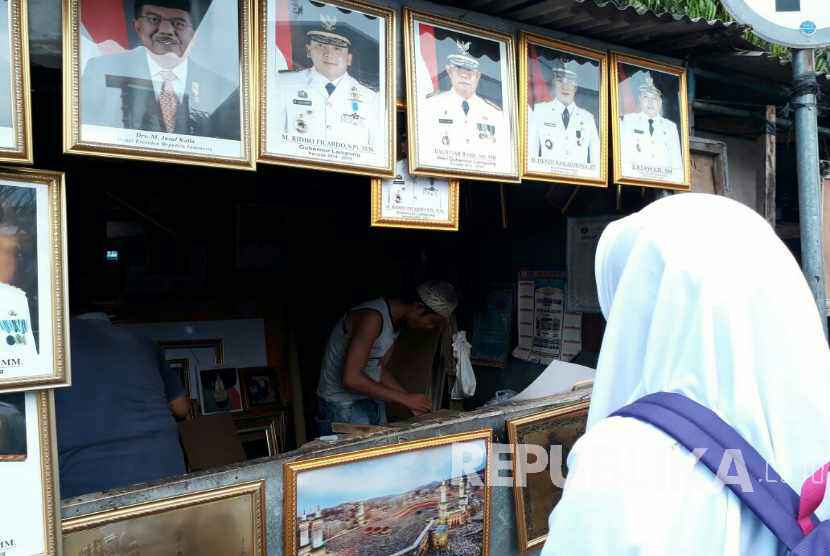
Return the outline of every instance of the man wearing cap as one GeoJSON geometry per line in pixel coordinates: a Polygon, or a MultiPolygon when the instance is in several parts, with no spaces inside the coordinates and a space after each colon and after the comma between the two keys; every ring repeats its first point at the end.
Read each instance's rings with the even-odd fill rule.
{"type": "Polygon", "coordinates": [[[470,43],[456,40],[458,52],[447,56],[446,70],[452,87],[447,91],[428,95],[424,104],[425,128],[424,135],[435,139],[430,147],[470,151],[481,153],[497,153],[505,143],[509,133],[501,109],[491,101],[483,98],[476,93],[481,76],[478,60],[469,54],[470,43]]]}
{"type": "Polygon", "coordinates": [[[406,391],[385,367],[402,327],[425,330],[439,329],[447,323],[458,303],[454,288],[446,282],[430,281],[420,284],[409,298],[389,299],[380,298],[359,305],[350,310],[335,324],[326,346],[317,393],[319,398],[321,432],[326,434],[332,422],[343,422],[378,425],[386,422],[385,402],[393,402],[406,406],[415,416],[432,411],[431,401],[422,394],[406,391]]]}
{"type": "Polygon", "coordinates": [[[297,71],[285,71],[277,73],[272,102],[276,115],[269,119],[269,140],[281,142],[284,134],[294,137],[287,142],[300,153],[304,153],[302,139],[318,139],[368,147],[375,146],[378,136],[378,94],[348,73],[353,58],[351,40],[343,30],[339,29],[336,17],[322,15],[320,27],[307,32],[306,53],[313,67],[297,71]]]}
{"type": "Polygon", "coordinates": [[[81,87],[81,123],[101,126],[236,140],[240,140],[240,118],[238,86],[190,59],[189,50],[198,22],[194,21],[189,0],[136,0],[132,25],[142,45],[132,50],[91,58],[84,69],[81,87]]]}
{"type": "Polygon", "coordinates": [[[552,84],[554,97],[552,101],[536,103],[528,117],[528,165],[531,169],[561,173],[590,178],[599,177],[600,141],[595,120],[592,113],[576,105],[575,99],[578,86],[578,63],[571,60],[554,68],[552,84]]]}
{"type": "MultiPolygon", "coordinates": [[[[19,367],[26,367],[37,363],[35,359],[37,355],[28,300],[25,292],[14,285],[20,256],[20,242],[21,232],[15,224],[0,221],[0,360],[12,357],[21,359],[19,367]]],[[[3,221],[9,209],[2,210],[3,221]]]]}
{"type": "Polygon", "coordinates": [[[638,100],[640,111],[636,113],[630,113],[623,116],[621,127],[621,137],[623,173],[627,175],[669,181],[680,182],[684,181],[684,172],[679,133],[676,124],[662,115],[662,92],[654,84],[651,74],[646,72],[639,90],[638,100]]]}

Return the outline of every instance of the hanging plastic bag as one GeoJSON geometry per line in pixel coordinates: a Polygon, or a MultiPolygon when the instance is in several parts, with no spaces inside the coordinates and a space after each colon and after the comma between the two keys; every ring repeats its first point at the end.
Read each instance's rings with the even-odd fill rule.
{"type": "Polygon", "coordinates": [[[476,386],[476,377],[470,360],[471,344],[466,340],[466,331],[459,331],[453,337],[453,351],[456,361],[456,379],[451,392],[451,398],[455,400],[471,397],[475,394],[476,386]]]}

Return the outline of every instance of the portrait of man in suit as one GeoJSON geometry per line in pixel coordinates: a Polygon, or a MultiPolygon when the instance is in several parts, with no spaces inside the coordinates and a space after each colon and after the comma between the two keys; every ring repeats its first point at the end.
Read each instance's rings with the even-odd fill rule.
{"type": "Polygon", "coordinates": [[[140,44],[134,49],[90,59],[81,75],[81,124],[234,140],[240,140],[240,115],[239,86],[193,60],[189,53],[200,22],[191,9],[190,0],[136,0],[130,23],[140,44]]]}

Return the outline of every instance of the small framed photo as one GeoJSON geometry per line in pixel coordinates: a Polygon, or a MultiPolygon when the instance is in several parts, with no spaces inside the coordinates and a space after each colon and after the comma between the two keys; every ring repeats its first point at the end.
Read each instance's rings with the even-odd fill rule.
{"type": "Polygon", "coordinates": [[[486,556],[489,550],[490,524],[490,487],[491,429],[402,443],[284,464],[284,555],[289,556],[323,553],[333,556],[357,554],[458,554],[486,556]],[[333,522],[340,524],[334,531],[327,525],[333,522]]]}
{"type": "Polygon", "coordinates": [[[33,160],[32,141],[29,53],[27,2],[23,0],[1,0],[0,5],[0,71],[0,161],[31,164],[33,160]]]}
{"type": "Polygon", "coordinates": [[[514,494],[518,534],[519,550],[523,552],[543,544],[548,536],[548,518],[562,495],[562,488],[554,483],[553,477],[565,477],[566,462],[571,449],[577,440],[584,434],[586,429],[589,400],[519,418],[508,420],[507,425],[509,441],[513,446],[513,478],[525,477],[514,481],[514,494]],[[549,456],[549,463],[545,470],[535,473],[526,473],[524,466],[530,456],[522,446],[542,446],[549,456]],[[558,470],[551,470],[550,465],[560,466],[558,470]]]}
{"type": "Polygon", "coordinates": [[[243,410],[240,384],[237,368],[224,368],[222,369],[204,369],[199,371],[200,397],[202,415],[210,415],[224,413],[239,412],[243,410]]]}
{"type": "Polygon", "coordinates": [[[606,187],[608,179],[608,115],[607,100],[608,76],[607,53],[523,32],[520,36],[520,102],[520,120],[526,133],[523,139],[522,172],[524,178],[570,184],[606,187]]]}
{"type": "Polygon", "coordinates": [[[8,554],[57,554],[60,543],[60,516],[56,441],[55,437],[53,396],[51,391],[0,393],[0,486],[5,500],[12,500],[16,502],[0,504],[0,520],[3,524],[3,549],[8,554]]]}
{"type": "Polygon", "coordinates": [[[284,413],[280,412],[275,415],[238,419],[236,423],[239,438],[248,460],[274,456],[284,451],[284,413]]]}
{"type": "Polygon", "coordinates": [[[264,407],[272,407],[279,406],[281,402],[281,398],[279,386],[279,381],[276,370],[277,369],[266,367],[260,368],[251,368],[239,369],[239,375],[241,380],[244,406],[247,409],[254,409],[264,407]]]}
{"type": "Polygon", "coordinates": [[[378,176],[391,176],[394,169],[396,10],[354,0],[260,0],[260,62],[261,128],[259,161],[263,162],[378,176]]]}
{"type": "Polygon", "coordinates": [[[253,120],[252,4],[242,0],[141,0],[101,3],[95,0],[66,0],[64,12],[64,151],[72,153],[254,170],[256,124],[253,120]]]}
{"type": "Polygon", "coordinates": [[[442,177],[515,182],[519,181],[516,69],[513,36],[405,8],[404,17],[407,93],[409,108],[409,172],[415,175],[430,175],[442,177]]]}
{"type": "Polygon", "coordinates": [[[204,554],[207,546],[215,554],[243,554],[253,556],[265,556],[267,548],[265,534],[265,481],[261,480],[207,491],[193,492],[170,498],[145,502],[136,505],[121,507],[63,521],[63,553],[67,555],[108,554],[204,554]]]}
{"type": "Polygon", "coordinates": [[[68,357],[67,287],[64,178],[62,173],[29,170],[0,168],[0,391],[26,390],[70,385],[70,367],[68,357]]]}
{"type": "Polygon", "coordinates": [[[614,151],[614,182],[620,184],[687,190],[691,188],[690,142],[689,136],[686,68],[667,65],[636,57],[613,53],[611,59],[612,113],[612,131],[614,151]]]}
{"type": "Polygon", "coordinates": [[[406,133],[405,110],[398,110],[398,129],[400,136],[394,178],[373,178],[371,184],[371,226],[400,228],[457,231],[459,227],[459,209],[460,187],[459,180],[426,176],[414,176],[409,173],[406,152],[407,137],[406,133]]]}

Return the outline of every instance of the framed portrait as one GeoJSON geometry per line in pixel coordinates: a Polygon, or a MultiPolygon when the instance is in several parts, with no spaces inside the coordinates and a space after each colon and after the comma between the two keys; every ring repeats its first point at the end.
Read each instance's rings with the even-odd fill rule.
{"type": "Polygon", "coordinates": [[[202,415],[210,415],[224,413],[239,412],[243,410],[240,384],[237,368],[225,368],[223,369],[203,369],[199,371],[200,398],[202,415]]]}
{"type": "Polygon", "coordinates": [[[526,477],[524,484],[514,480],[514,494],[518,534],[519,550],[524,551],[543,545],[548,535],[548,517],[562,496],[562,489],[551,480],[554,475],[564,477],[568,455],[574,444],[586,431],[589,400],[578,403],[507,421],[509,442],[514,446],[513,477],[526,477]],[[535,473],[527,473],[522,469],[529,456],[520,448],[524,445],[542,446],[549,455],[549,463],[545,470],[535,473]],[[561,466],[559,474],[551,472],[550,464],[561,466]]]}
{"type": "Polygon", "coordinates": [[[398,128],[399,138],[396,159],[395,174],[394,178],[373,178],[371,184],[371,226],[418,229],[457,231],[459,227],[459,207],[460,187],[459,180],[426,176],[414,176],[409,173],[406,155],[407,136],[406,131],[406,113],[404,105],[402,110],[398,110],[398,128]]]}
{"type": "Polygon", "coordinates": [[[67,286],[64,178],[61,173],[22,169],[0,168],[0,391],[25,390],[68,386],[70,382],[69,346],[67,312],[67,286]]]}
{"type": "Polygon", "coordinates": [[[524,132],[522,154],[522,178],[571,184],[607,187],[608,160],[607,53],[524,32],[520,36],[519,65],[520,99],[519,103],[520,119],[524,132]]]}
{"type": "Polygon", "coordinates": [[[499,181],[519,182],[516,78],[513,36],[405,8],[404,17],[407,93],[409,112],[409,169],[412,174],[499,181]]]}
{"type": "Polygon", "coordinates": [[[32,141],[31,107],[27,2],[23,0],[0,0],[0,162],[10,162],[31,164],[33,160],[32,141]]]}
{"type": "Polygon", "coordinates": [[[256,123],[253,119],[252,78],[252,3],[239,0],[129,0],[105,3],[94,0],[64,0],[64,152],[223,167],[254,169],[256,123]]]}
{"type": "Polygon", "coordinates": [[[14,503],[0,504],[0,521],[3,525],[0,535],[0,547],[6,554],[45,555],[56,554],[60,543],[60,530],[58,474],[58,458],[55,435],[53,395],[51,391],[0,393],[0,486],[5,500],[14,500],[14,503]]]}
{"type": "Polygon", "coordinates": [[[378,176],[392,176],[394,165],[394,120],[396,20],[396,10],[353,0],[260,0],[260,144],[259,161],[263,162],[378,176]]]}
{"type": "Polygon", "coordinates": [[[266,367],[251,368],[239,369],[240,382],[242,387],[243,401],[245,409],[250,409],[276,407],[281,404],[281,399],[278,376],[275,368],[266,367]]]}
{"type": "Polygon", "coordinates": [[[616,53],[611,55],[612,131],[614,154],[614,182],[620,184],[689,190],[691,186],[691,177],[686,72],[685,68],[663,64],[640,58],[616,53]]]}
{"type": "Polygon", "coordinates": [[[203,554],[208,546],[214,554],[242,554],[256,556],[266,556],[265,522],[264,518],[265,480],[205,491],[185,494],[180,496],[123,507],[63,521],[63,553],[67,555],[104,554],[203,554]]]}
{"type": "Polygon", "coordinates": [[[490,455],[491,429],[402,443],[284,464],[284,555],[289,556],[315,554],[322,549],[327,555],[415,553],[425,555],[452,554],[487,556],[490,530],[490,455]]]}
{"type": "Polygon", "coordinates": [[[180,372],[184,363],[180,360],[186,360],[188,369],[188,380],[182,382],[193,401],[200,398],[199,384],[197,379],[199,368],[215,368],[224,364],[224,355],[223,340],[219,338],[206,338],[204,339],[187,339],[158,342],[164,358],[169,364],[173,361],[180,361],[177,367],[180,372]]]}

